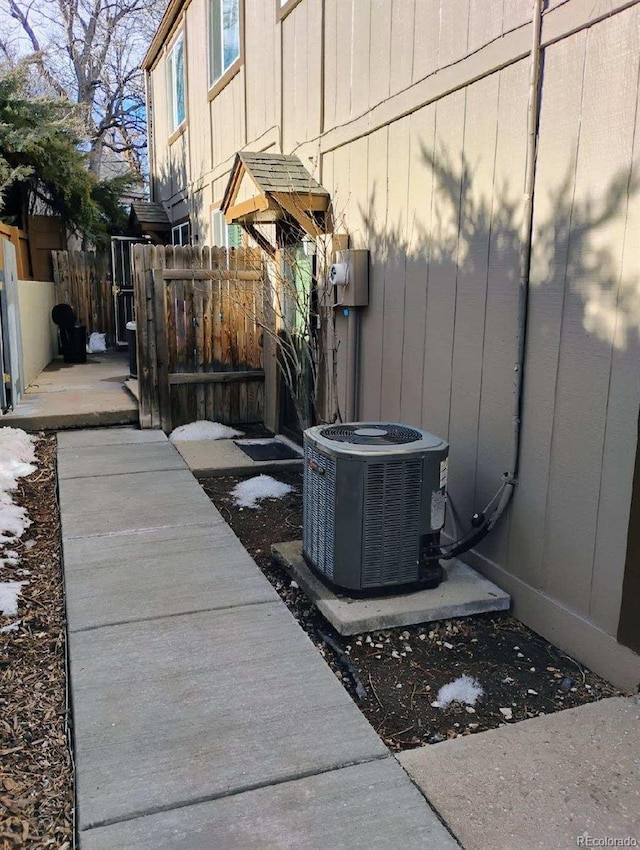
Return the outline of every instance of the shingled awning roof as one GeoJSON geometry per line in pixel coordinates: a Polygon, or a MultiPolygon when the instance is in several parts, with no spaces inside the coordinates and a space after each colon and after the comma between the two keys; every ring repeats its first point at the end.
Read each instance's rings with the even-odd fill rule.
{"type": "Polygon", "coordinates": [[[140,232],[147,232],[151,231],[160,232],[164,232],[170,230],[171,224],[162,203],[142,202],[132,202],[129,220],[129,225],[131,229],[140,232]]]}
{"type": "Polygon", "coordinates": [[[314,237],[330,230],[328,211],[330,206],[330,196],[326,189],[319,184],[305,168],[298,157],[264,152],[243,152],[237,153],[221,206],[227,222],[248,225],[274,221],[286,217],[295,219],[305,232],[314,237]]]}

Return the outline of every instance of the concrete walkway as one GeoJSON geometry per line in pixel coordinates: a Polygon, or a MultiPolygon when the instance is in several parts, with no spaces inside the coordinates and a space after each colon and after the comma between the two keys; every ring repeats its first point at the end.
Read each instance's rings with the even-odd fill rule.
{"type": "Polygon", "coordinates": [[[110,351],[103,354],[88,355],[85,364],[67,364],[60,358],[55,360],[44,369],[27,389],[14,411],[0,417],[0,424],[23,428],[28,431],[107,426],[134,423],[138,423],[138,407],[135,399],[124,386],[129,370],[127,352],[110,351]]]}
{"type": "Polygon", "coordinates": [[[112,429],[59,434],[59,473],[77,780],[78,820],[81,850],[394,850],[453,850],[458,847],[394,757],[390,754],[193,477],[175,448],[158,432],[112,429]]]}
{"type": "Polygon", "coordinates": [[[397,757],[467,850],[566,850],[581,846],[640,846],[640,705],[636,699],[617,697],[504,726],[499,728],[402,753],[397,757]]]}

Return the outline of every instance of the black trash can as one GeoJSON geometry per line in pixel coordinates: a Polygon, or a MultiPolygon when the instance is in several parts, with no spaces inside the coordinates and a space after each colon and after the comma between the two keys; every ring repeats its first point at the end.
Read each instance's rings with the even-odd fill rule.
{"type": "Polygon", "coordinates": [[[64,361],[68,363],[86,363],[87,359],[87,354],[86,350],[87,342],[87,330],[86,326],[76,323],[73,327],[68,329],[67,345],[63,348],[64,361]]]}
{"type": "Polygon", "coordinates": [[[86,326],[76,322],[76,314],[70,305],[62,303],[54,306],[51,315],[52,320],[59,327],[59,347],[66,363],[86,363],[86,347],[87,341],[86,326]]]}
{"type": "Polygon", "coordinates": [[[126,324],[126,330],[129,358],[129,369],[131,378],[138,378],[137,361],[137,329],[135,320],[126,324]]]}

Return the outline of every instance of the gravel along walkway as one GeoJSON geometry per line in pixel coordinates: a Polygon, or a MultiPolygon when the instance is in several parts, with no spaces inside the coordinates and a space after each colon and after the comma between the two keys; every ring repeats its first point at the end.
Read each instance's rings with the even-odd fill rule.
{"type": "MultiPolygon", "coordinates": [[[[56,495],[56,442],[54,436],[39,436],[35,439],[36,471],[18,480],[16,492],[11,493],[14,505],[25,508],[31,523],[19,538],[0,543],[0,590],[20,581],[16,613],[0,617],[0,850],[53,848],[67,850],[73,843],[73,772],[67,724],[68,714],[65,672],[65,621],[62,577],[59,514],[56,495]]],[[[10,461],[0,447],[0,477],[10,461]]]]}

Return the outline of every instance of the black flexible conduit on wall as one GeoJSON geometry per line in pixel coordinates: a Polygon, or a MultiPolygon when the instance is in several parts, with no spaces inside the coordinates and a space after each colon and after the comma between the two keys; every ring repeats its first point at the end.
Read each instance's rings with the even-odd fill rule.
{"type": "Polygon", "coordinates": [[[449,545],[430,548],[426,554],[429,559],[451,559],[473,548],[492,530],[506,509],[513,495],[519,474],[525,358],[525,351],[530,280],[530,266],[532,243],[533,209],[539,116],[541,57],[541,32],[543,0],[533,0],[533,41],[531,51],[527,131],[527,151],[519,265],[516,341],[516,361],[514,367],[512,456],[509,471],[504,473],[502,484],[483,511],[474,514],[471,521],[472,529],[460,539],[449,545]]]}

